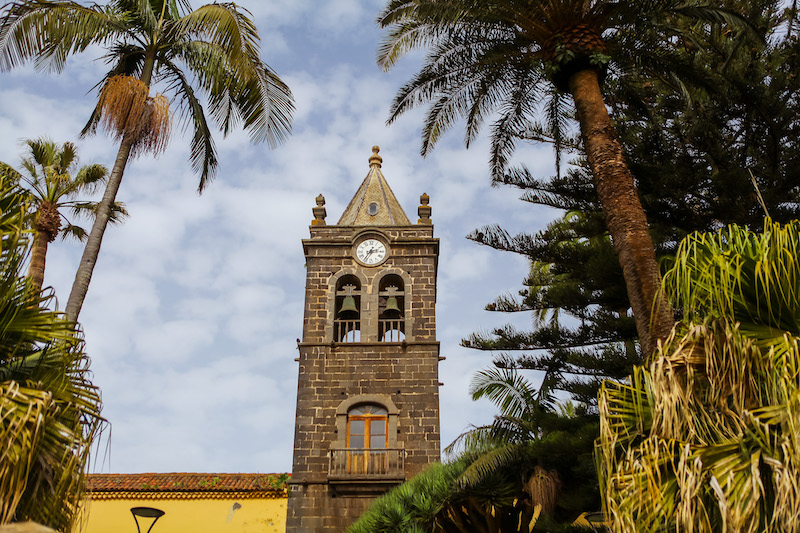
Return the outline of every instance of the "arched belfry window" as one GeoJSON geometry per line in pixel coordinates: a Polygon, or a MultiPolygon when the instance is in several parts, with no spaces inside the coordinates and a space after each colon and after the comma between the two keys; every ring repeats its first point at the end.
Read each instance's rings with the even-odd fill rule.
{"type": "Polygon", "coordinates": [[[352,275],[345,275],[338,280],[336,285],[335,302],[334,335],[334,341],[347,343],[360,342],[361,338],[361,284],[358,278],[352,275]]]}
{"type": "Polygon", "coordinates": [[[400,342],[405,340],[405,296],[403,279],[395,274],[388,274],[381,279],[379,287],[379,317],[378,324],[379,328],[378,339],[382,342],[400,342]]]}

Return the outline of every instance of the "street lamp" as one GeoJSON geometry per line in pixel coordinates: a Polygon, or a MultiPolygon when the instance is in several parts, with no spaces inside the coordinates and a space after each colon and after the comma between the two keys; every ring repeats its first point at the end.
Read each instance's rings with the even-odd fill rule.
{"type": "Polygon", "coordinates": [[[153,520],[146,533],[149,533],[152,528],[158,519],[166,513],[158,509],[147,507],[135,507],[130,509],[136,523],[138,533],[141,533],[138,517],[147,518],[152,518],[153,520]]]}

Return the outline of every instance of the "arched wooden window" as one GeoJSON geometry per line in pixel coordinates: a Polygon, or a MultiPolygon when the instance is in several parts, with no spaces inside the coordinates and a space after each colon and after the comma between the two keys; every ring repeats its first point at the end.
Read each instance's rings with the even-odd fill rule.
{"type": "Polygon", "coordinates": [[[361,284],[358,278],[352,275],[344,275],[336,283],[334,329],[334,341],[352,343],[361,341],[361,284]]]}
{"type": "Polygon", "coordinates": [[[386,445],[388,414],[386,409],[378,405],[368,404],[355,407],[348,412],[347,447],[362,449],[385,449],[386,445]]]}
{"type": "Polygon", "coordinates": [[[347,466],[347,472],[353,474],[372,474],[385,472],[387,468],[387,440],[388,418],[387,410],[383,406],[372,404],[363,404],[350,409],[347,416],[347,447],[348,451],[347,466]]]}
{"type": "Polygon", "coordinates": [[[399,411],[389,396],[376,394],[363,394],[343,400],[336,408],[336,440],[331,447],[330,454],[329,479],[336,481],[359,479],[404,479],[405,466],[405,451],[397,440],[399,411]]]}
{"type": "Polygon", "coordinates": [[[405,340],[405,296],[403,279],[395,274],[388,274],[381,279],[379,287],[379,318],[378,323],[379,327],[378,338],[380,342],[400,342],[405,340]]]}

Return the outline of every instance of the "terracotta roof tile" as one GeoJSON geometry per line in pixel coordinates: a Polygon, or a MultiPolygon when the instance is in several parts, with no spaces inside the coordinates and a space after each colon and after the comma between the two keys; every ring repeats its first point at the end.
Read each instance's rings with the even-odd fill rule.
{"type": "Polygon", "coordinates": [[[268,492],[283,493],[290,474],[268,474],[246,473],[233,474],[227,473],[141,473],[139,474],[88,474],[88,491],[97,493],[102,492],[151,492],[170,493],[205,492],[223,493],[228,492],[268,492]]]}

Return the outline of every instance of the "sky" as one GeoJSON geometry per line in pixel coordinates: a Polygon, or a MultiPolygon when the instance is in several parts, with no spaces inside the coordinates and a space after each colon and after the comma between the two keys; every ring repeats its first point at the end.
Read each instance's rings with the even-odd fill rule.
{"type": "MultiPolygon", "coordinates": [[[[457,124],[425,159],[419,155],[422,110],[412,111],[387,127],[388,108],[397,89],[418,69],[423,56],[413,53],[387,74],[377,67],[374,54],[383,35],[374,22],[385,0],[243,0],[237,3],[251,12],[262,39],[262,57],[290,87],[297,101],[292,136],[277,149],[250,143],[247,133],[237,130],[225,138],[215,133],[220,164],[216,180],[199,196],[196,191],[198,179],[189,166],[189,135],[177,127],[167,151],[155,159],[147,155],[129,162],[117,200],[125,203],[131,216],[124,224],[108,229],[81,316],[94,383],[101,388],[108,427],[91,467],[93,472],[290,472],[298,372],[296,340],[302,334],[305,271],[301,240],[308,237],[316,195],[325,195],[329,224],[336,221],[366,175],[372,145],[381,146],[382,171],[412,222],[422,193],[429,193],[435,236],[441,240],[438,279],[437,334],[445,360],[440,364],[440,414],[443,447],[471,426],[490,422],[495,409],[488,401],[472,402],[467,391],[472,374],[490,364],[492,355],[458,346],[463,337],[510,322],[525,328],[531,317],[486,312],[483,307],[503,292],[517,293],[528,268],[524,258],[483,247],[464,238],[474,229],[497,222],[512,233],[542,230],[558,213],[520,201],[518,190],[490,186],[487,130],[466,150],[463,141],[463,123],[457,124]]],[[[93,87],[105,72],[101,49],[93,48],[69,60],[62,74],[36,72],[30,65],[0,74],[0,160],[19,167],[23,139],[47,136],[57,142],[76,141],[82,164],[101,163],[111,167],[118,146],[103,134],[79,140],[78,135],[96,102],[93,87]]],[[[53,287],[63,310],[83,248],[78,242],[57,240],[50,247],[44,285],[53,287]]],[[[548,146],[528,146],[516,154],[539,177],[552,174],[553,156],[548,146]]]]}

